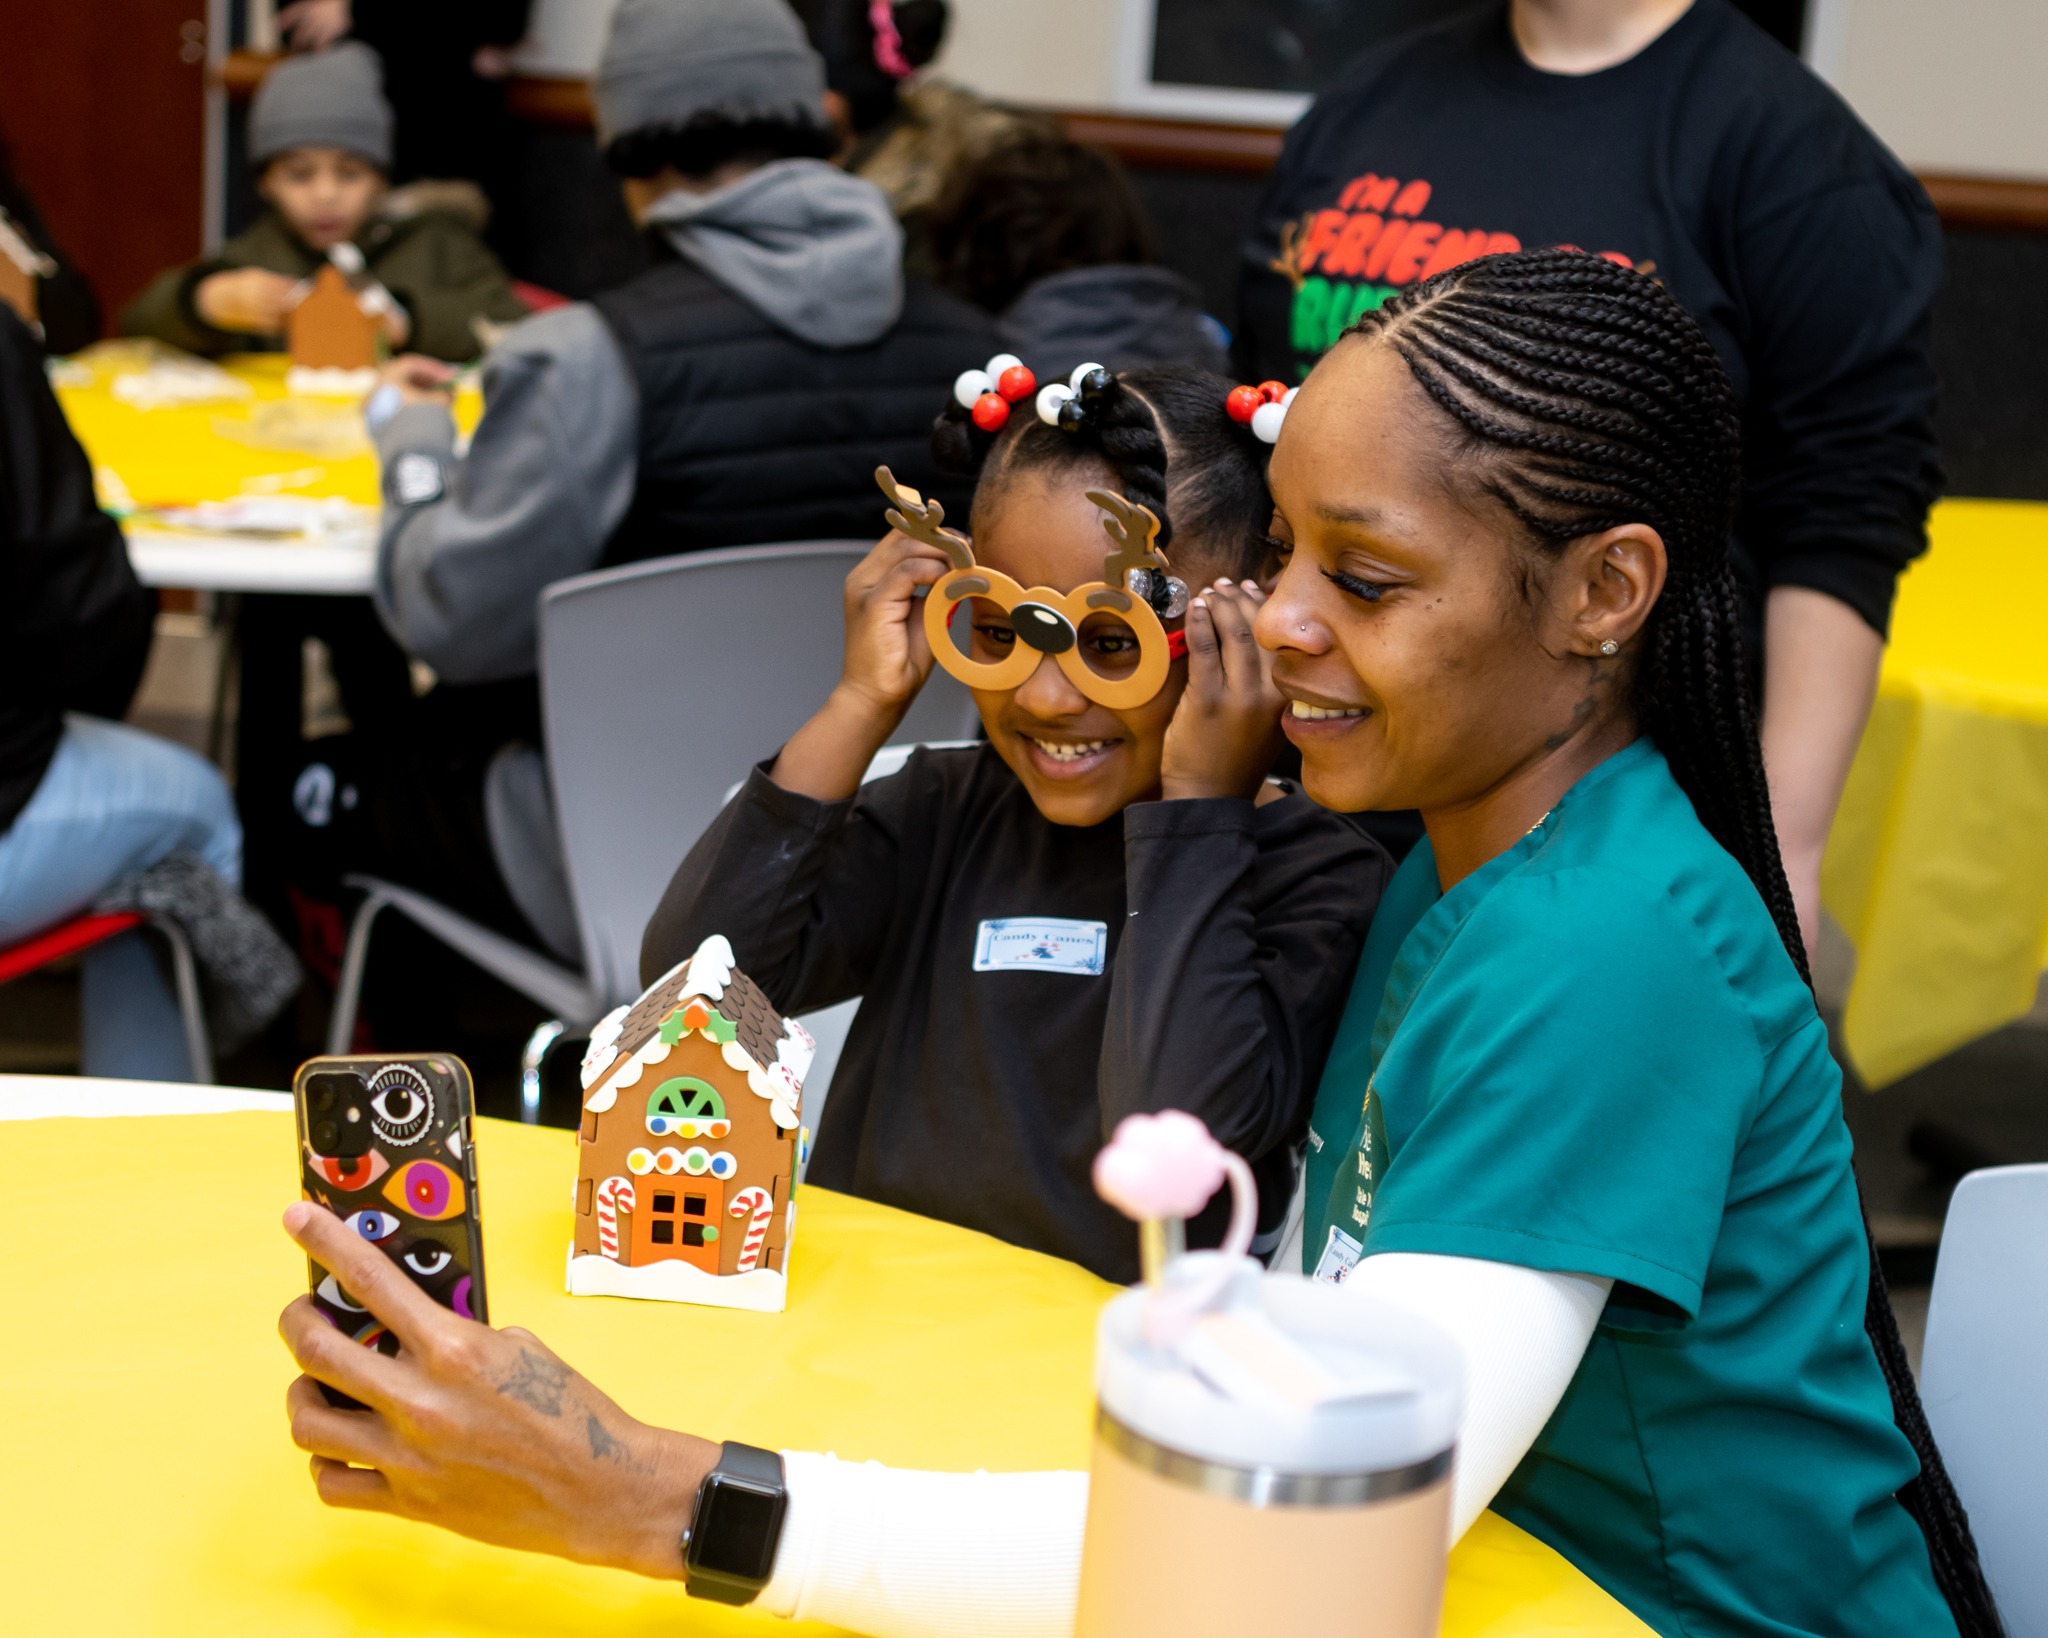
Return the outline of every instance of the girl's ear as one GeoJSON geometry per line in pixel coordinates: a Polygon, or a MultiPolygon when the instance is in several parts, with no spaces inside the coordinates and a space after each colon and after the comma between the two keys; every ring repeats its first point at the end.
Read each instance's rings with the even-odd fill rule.
{"type": "Polygon", "coordinates": [[[1632,523],[1575,540],[1567,546],[1552,582],[1555,610],[1564,622],[1568,651],[1587,656],[1614,656],[1629,645],[1640,633],[1663,590],[1668,571],[1668,556],[1660,533],[1649,525],[1632,523]]]}

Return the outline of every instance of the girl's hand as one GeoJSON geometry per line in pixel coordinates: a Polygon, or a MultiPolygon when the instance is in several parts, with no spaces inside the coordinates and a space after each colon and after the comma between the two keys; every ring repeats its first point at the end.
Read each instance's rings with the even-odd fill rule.
{"type": "Polygon", "coordinates": [[[1219,797],[1255,798],[1280,746],[1283,700],[1272,680],[1273,656],[1259,647],[1251,626],[1265,595],[1255,584],[1220,580],[1196,596],[1185,620],[1190,662],[1187,685],[1166,731],[1162,760],[1162,796],[1167,800],[1219,797]]]}
{"type": "Polygon", "coordinates": [[[283,1311],[279,1330],[302,1371],[285,1396],[293,1441],[311,1454],[315,1489],[329,1506],[385,1512],[440,1526],[482,1541],[673,1579],[682,1576],[680,1544],[701,1478],[718,1460],[715,1444],[638,1423],[523,1329],[494,1330],[435,1305],[391,1260],[318,1205],[299,1201],[284,1213],[286,1232],[398,1337],[402,1351],[391,1359],[348,1339],[302,1295],[283,1311]],[[367,1409],[337,1410],[319,1391],[323,1382],[359,1400],[367,1409]]]}
{"type": "Polygon", "coordinates": [[[291,278],[256,266],[218,272],[201,281],[193,292],[193,305],[201,318],[216,329],[267,336],[282,333],[296,283],[291,278]]]}
{"type": "Polygon", "coordinates": [[[916,595],[917,589],[935,584],[952,566],[939,551],[892,530],[849,575],[845,587],[845,657],[839,689],[891,718],[891,730],[912,702],[933,669],[934,657],[924,631],[922,602],[916,595]]]}
{"type": "Polygon", "coordinates": [[[769,776],[782,788],[828,803],[854,795],[874,754],[888,742],[936,663],[923,628],[923,610],[915,590],[936,583],[952,566],[942,553],[892,530],[848,576],[844,589],[845,643],[842,677],[821,709],[787,741],[769,776]]]}

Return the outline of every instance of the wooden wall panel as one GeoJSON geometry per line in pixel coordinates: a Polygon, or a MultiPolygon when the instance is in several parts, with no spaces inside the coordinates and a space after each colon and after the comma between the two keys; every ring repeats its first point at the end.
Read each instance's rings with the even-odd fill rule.
{"type": "Polygon", "coordinates": [[[203,197],[205,0],[9,0],[0,68],[0,130],[12,154],[14,168],[34,196],[54,237],[96,287],[109,328],[120,308],[162,267],[197,256],[201,245],[203,197]]]}

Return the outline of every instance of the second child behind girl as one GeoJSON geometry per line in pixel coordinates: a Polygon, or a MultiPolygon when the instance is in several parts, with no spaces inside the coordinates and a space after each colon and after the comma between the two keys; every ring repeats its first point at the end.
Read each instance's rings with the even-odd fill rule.
{"type": "MultiPolygon", "coordinates": [[[[993,440],[951,409],[933,433],[941,463],[979,473],[971,520],[975,561],[1026,586],[1067,590],[1102,579],[1108,542],[1090,489],[1116,491],[1156,513],[1172,574],[1200,590],[1186,617],[1189,651],[1149,702],[1117,711],[1089,699],[1048,653],[1015,688],[975,692],[987,743],[914,753],[902,772],[861,785],[870,758],[889,741],[934,664],[917,598],[952,566],[938,548],[891,533],[848,578],[845,673],[821,710],[738,793],[684,861],[648,927],[642,970],[653,977],[719,932],[779,1009],[793,1015],[861,996],[820,1125],[809,1180],[996,1235],[1128,1283],[1138,1272],[1128,1223],[1094,1194],[1088,1168],[1112,1127],[1130,1112],[1188,1109],[1256,1166],[1271,1233],[1292,1191],[1293,1152],[1389,864],[1349,822],[1268,779],[1282,703],[1250,631],[1267,544],[1266,447],[1225,414],[1229,382],[1194,369],[1129,371],[1059,430],[1021,412],[993,440]],[[1020,932],[1061,953],[1054,962],[1004,951],[1020,932]]],[[[990,662],[1015,651],[1012,621],[991,602],[965,609],[974,658],[990,662]]],[[[1077,638],[1091,671],[1128,666],[1129,628],[1088,620],[1077,638]]]]}

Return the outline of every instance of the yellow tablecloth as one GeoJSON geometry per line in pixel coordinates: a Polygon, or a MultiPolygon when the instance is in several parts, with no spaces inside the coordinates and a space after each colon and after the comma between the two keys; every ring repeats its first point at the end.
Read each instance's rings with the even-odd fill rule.
{"type": "MultiPolygon", "coordinates": [[[[95,465],[114,472],[139,507],[175,507],[251,493],[286,493],[317,498],[333,496],[370,506],[379,504],[378,466],[365,438],[354,454],[339,456],[247,443],[223,433],[230,426],[251,438],[263,406],[285,401],[288,360],[281,354],[253,354],[222,359],[221,365],[253,389],[249,399],[140,410],[112,396],[113,371],[99,366],[92,384],[59,385],[58,394],[70,424],[95,465]]],[[[359,427],[356,404],[349,399],[293,399],[316,414],[359,427]]],[[[471,388],[457,397],[457,423],[470,430],[481,413],[481,396],[471,388]]],[[[79,361],[91,368],[91,353],[79,361]]]]}
{"type": "MultiPolygon", "coordinates": [[[[281,1397],[292,1370],[274,1331],[277,1310],[304,1284],[304,1263],[276,1225],[295,1178],[286,1113],[0,1123],[0,1327],[0,1629],[25,1634],[433,1635],[660,1635],[803,1630],[688,1600],[674,1587],[483,1546],[402,1521],[322,1510],[286,1432],[281,1397]]],[[[790,1310],[774,1317],[562,1295],[574,1161],[569,1134],[483,1121],[478,1139],[493,1320],[530,1326],[641,1417],[707,1434],[936,1468],[1009,1470],[1086,1465],[1093,1321],[1110,1289],[1076,1267],[959,1230],[812,1188],[801,1193],[790,1310]]],[[[1647,1630],[1546,1546],[1489,1515],[1454,1554],[1444,1630],[1455,1638],[1587,1634],[1640,1638],[1647,1630]]]]}
{"type": "Polygon", "coordinates": [[[1823,901],[1857,948],[1858,964],[1842,1022],[1847,1051],[1867,1085],[1882,1086],[2028,1011],[2048,954],[2048,505],[1952,499],[1935,507],[1931,551],[1904,576],[1873,717],[1856,759],[1824,864],[1823,901]]]}

